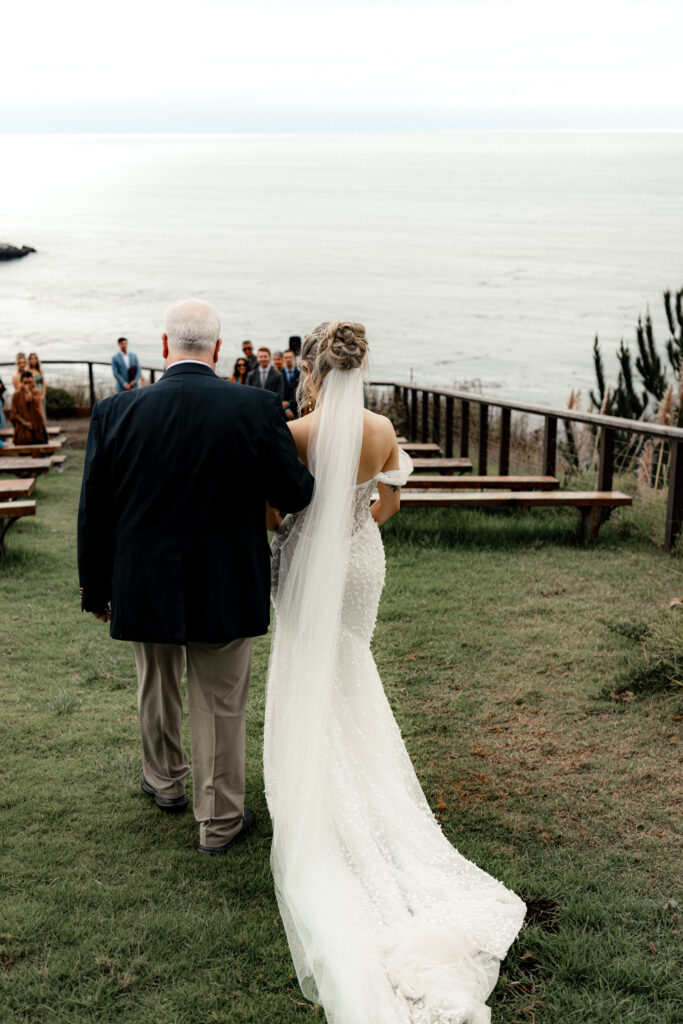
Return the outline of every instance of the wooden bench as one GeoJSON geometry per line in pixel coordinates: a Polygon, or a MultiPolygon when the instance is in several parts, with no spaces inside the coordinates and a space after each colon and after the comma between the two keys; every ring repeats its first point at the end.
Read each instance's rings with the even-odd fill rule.
{"type": "Polygon", "coordinates": [[[31,495],[35,486],[35,478],[30,477],[24,479],[0,480],[0,502],[4,502],[17,499],[26,499],[31,495]]]}
{"type": "Polygon", "coordinates": [[[62,439],[56,439],[46,444],[36,444],[16,445],[11,442],[4,443],[0,450],[0,457],[25,456],[37,457],[54,454],[60,451],[64,443],[62,439]]]}
{"type": "Polygon", "coordinates": [[[51,464],[52,468],[56,468],[60,473],[63,472],[64,467],[67,457],[65,454],[59,454],[51,457],[51,464]]]}
{"type": "Polygon", "coordinates": [[[620,492],[610,491],[579,492],[575,491],[478,492],[462,493],[435,492],[423,493],[402,490],[401,508],[434,507],[478,508],[491,507],[508,507],[517,508],[540,507],[575,507],[579,509],[583,536],[589,540],[596,540],[601,525],[615,507],[632,506],[632,498],[620,492]]]}
{"type": "Polygon", "coordinates": [[[413,460],[413,466],[416,471],[425,470],[433,471],[442,474],[451,475],[455,473],[462,473],[471,472],[472,468],[472,462],[467,458],[417,458],[413,460]]]}
{"type": "Polygon", "coordinates": [[[53,458],[60,458],[57,456],[52,458],[48,457],[41,458],[15,457],[0,459],[0,474],[10,474],[20,477],[27,477],[36,476],[48,472],[52,465],[53,458]]]}
{"type": "Polygon", "coordinates": [[[480,476],[446,477],[435,475],[413,475],[409,477],[405,485],[406,489],[474,490],[501,489],[513,491],[523,491],[531,489],[546,491],[559,489],[559,480],[551,476],[480,476]]]}
{"type": "MultiPolygon", "coordinates": [[[[0,428],[0,439],[3,440],[10,439],[14,436],[14,431],[12,427],[7,427],[3,428],[0,428]]],[[[47,433],[48,437],[58,437],[61,433],[61,427],[57,426],[47,426],[47,433]]]]}
{"type": "Polygon", "coordinates": [[[12,501],[0,502],[0,558],[4,555],[5,540],[7,533],[11,527],[18,519],[27,516],[34,516],[36,513],[36,502],[32,500],[28,501],[12,501]]]}
{"type": "Polygon", "coordinates": [[[409,443],[400,443],[400,446],[408,455],[416,457],[433,457],[437,458],[441,456],[441,450],[438,444],[430,443],[409,443]]]}

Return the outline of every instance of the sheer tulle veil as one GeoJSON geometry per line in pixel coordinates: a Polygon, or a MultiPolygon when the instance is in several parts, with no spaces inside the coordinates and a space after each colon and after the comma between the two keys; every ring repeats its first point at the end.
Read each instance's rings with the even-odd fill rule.
{"type": "Polygon", "coordinates": [[[318,856],[326,838],[324,748],[331,705],[330,692],[337,666],[340,624],[351,537],[354,493],[363,433],[363,381],[361,369],[344,371],[331,369],[323,381],[307,457],[316,482],[311,503],[301,516],[297,536],[283,542],[280,553],[280,585],[275,595],[276,616],[268,675],[268,712],[264,742],[264,765],[267,798],[274,828],[271,860],[277,896],[291,946],[303,990],[313,998],[318,996],[308,982],[313,972],[309,960],[310,915],[324,912],[325,892],[315,885],[316,863],[311,863],[311,850],[318,856]],[[286,692],[272,681],[287,679],[286,692]]]}

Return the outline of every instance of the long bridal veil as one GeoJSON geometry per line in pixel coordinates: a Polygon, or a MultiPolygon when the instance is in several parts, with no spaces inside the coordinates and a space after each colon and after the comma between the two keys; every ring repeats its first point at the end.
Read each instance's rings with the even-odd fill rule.
{"type": "Polygon", "coordinates": [[[443,835],[423,795],[378,676],[369,645],[385,566],[375,525],[367,523],[367,490],[356,486],[363,430],[362,372],[333,370],[326,376],[313,423],[308,460],[316,481],[312,502],[278,536],[274,584],[275,622],[268,675],[264,751],[266,794],[273,823],[272,865],[276,894],[301,988],[307,997],[323,1005],[329,1024],[487,1024],[491,1016],[485,1001],[495,984],[500,963],[523,922],[525,906],[517,896],[456,851],[443,835]]]}

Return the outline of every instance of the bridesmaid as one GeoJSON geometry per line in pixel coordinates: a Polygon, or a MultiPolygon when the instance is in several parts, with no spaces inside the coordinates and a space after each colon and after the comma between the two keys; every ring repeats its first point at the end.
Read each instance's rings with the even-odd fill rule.
{"type": "Polygon", "coordinates": [[[44,377],[40,361],[36,353],[33,352],[28,355],[28,367],[33,374],[34,380],[40,393],[43,406],[45,410],[45,397],[46,389],[44,377]]]}
{"type": "Polygon", "coordinates": [[[17,368],[13,375],[12,380],[13,390],[18,391],[21,386],[21,375],[28,367],[26,356],[24,352],[18,352],[16,355],[16,364],[17,368]]]}

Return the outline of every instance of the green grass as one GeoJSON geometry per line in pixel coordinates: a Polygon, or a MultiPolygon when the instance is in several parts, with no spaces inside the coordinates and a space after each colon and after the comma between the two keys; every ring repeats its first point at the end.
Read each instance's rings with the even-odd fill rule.
{"type": "MultiPolygon", "coordinates": [[[[683,714],[680,687],[642,692],[625,701],[615,688],[642,624],[660,621],[669,599],[683,593],[683,564],[657,546],[661,510],[638,504],[605,524],[598,546],[585,547],[576,540],[576,513],[543,510],[512,514],[431,510],[404,512],[385,528],[389,571],[374,646],[378,666],[423,786],[450,839],[465,854],[529,900],[531,916],[510,953],[491,1001],[495,1024],[554,1022],[558,1024],[672,1024],[680,1019],[680,898],[677,825],[680,821],[679,729],[683,714]]],[[[262,791],[261,748],[268,639],[257,640],[248,717],[248,802],[258,815],[257,833],[223,859],[196,854],[197,828],[192,815],[163,816],[141,792],[133,655],[128,645],[111,641],[104,626],[79,612],[74,533],[82,454],[71,452],[64,473],[38,478],[38,516],[11,529],[0,574],[1,771],[0,1022],[127,1022],[151,1024],[281,1024],[324,1017],[299,994],[272,890],[268,861],[270,829],[262,791]]]]}

